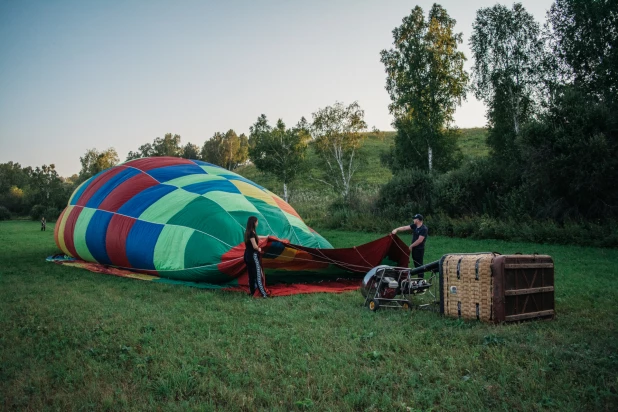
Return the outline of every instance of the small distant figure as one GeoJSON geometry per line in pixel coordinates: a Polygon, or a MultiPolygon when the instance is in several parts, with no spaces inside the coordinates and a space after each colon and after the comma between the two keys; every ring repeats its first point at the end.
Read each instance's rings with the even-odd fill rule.
{"type": "Polygon", "coordinates": [[[41,231],[46,231],[46,221],[45,217],[42,217],[41,220],[41,231]]]}

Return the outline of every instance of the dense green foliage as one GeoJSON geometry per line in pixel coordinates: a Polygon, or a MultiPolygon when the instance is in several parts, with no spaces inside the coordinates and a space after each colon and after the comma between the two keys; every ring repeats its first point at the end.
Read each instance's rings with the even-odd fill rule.
{"type": "Polygon", "coordinates": [[[249,138],[249,156],[252,162],[259,170],[275,177],[283,183],[283,197],[285,201],[289,201],[288,190],[288,185],[293,181],[305,170],[306,164],[305,160],[308,143],[311,138],[309,131],[309,126],[303,117],[295,127],[288,129],[282,119],[278,120],[275,127],[270,126],[267,118],[263,113],[252,126],[249,138]]]}
{"type": "MultiPolygon", "coordinates": [[[[74,187],[74,183],[70,180],[60,177],[57,173],[53,164],[34,168],[30,167],[23,168],[19,163],[9,162],[0,165],[0,206],[7,210],[11,214],[24,216],[29,215],[34,219],[38,219],[43,216],[50,221],[55,220],[66,203],[74,187]]],[[[4,219],[8,219],[7,212],[2,213],[4,219]]]]}
{"type": "Polygon", "coordinates": [[[381,51],[381,59],[387,73],[386,86],[392,102],[389,108],[395,118],[394,125],[397,131],[394,148],[389,152],[387,163],[394,171],[414,167],[426,170],[436,169],[443,171],[456,167],[459,159],[456,143],[457,131],[452,127],[453,115],[457,106],[465,96],[468,76],[463,67],[465,55],[456,49],[462,42],[462,33],[454,33],[455,22],[441,5],[434,4],[425,19],[422,8],[418,5],[403,20],[401,25],[393,30],[393,49],[381,51]]]}
{"type": "Polygon", "coordinates": [[[229,170],[233,170],[242,164],[246,163],[249,153],[249,145],[247,136],[245,134],[237,135],[234,130],[230,130],[225,133],[216,132],[211,139],[206,140],[202,148],[201,155],[195,159],[204,161],[224,167],[229,170]]]}
{"type": "MultiPolygon", "coordinates": [[[[254,150],[253,163],[247,162],[248,140],[231,130],[206,141],[200,153],[196,145],[180,146],[180,136],[169,133],[129,154],[129,158],[158,155],[196,157],[230,168],[285,197],[311,225],[364,230],[384,230],[420,211],[432,220],[434,231],[461,236],[519,236],[516,229],[522,220],[541,229],[529,235],[536,239],[544,233],[561,243],[578,241],[569,235],[571,228],[595,225],[594,244],[614,245],[618,206],[618,117],[616,61],[618,46],[616,26],[618,2],[607,0],[558,0],[552,7],[543,27],[520,4],[479,9],[471,38],[474,63],[472,89],[488,105],[488,129],[457,130],[451,127],[453,113],[466,88],[467,76],[462,67],[465,56],[457,49],[462,35],[455,32],[455,22],[442,7],[434,4],[426,17],[418,6],[393,30],[394,48],[380,53],[387,72],[386,87],[392,99],[390,110],[395,116],[395,133],[361,133],[366,127],[363,110],[356,103],[346,107],[339,103],[315,112],[313,122],[297,129],[310,130],[313,135],[306,148],[278,163],[279,150],[254,150]],[[503,232],[482,229],[500,227],[503,232]],[[429,173],[429,158],[435,165],[429,173]]],[[[52,165],[33,169],[9,162],[0,166],[0,204],[14,216],[48,217],[62,209],[76,184],[114,162],[114,149],[103,152],[89,150],[82,159],[82,172],[67,179],[58,177],[52,165]]],[[[286,142],[297,134],[282,128],[277,141],[286,142]]]]}
{"type": "Polygon", "coordinates": [[[116,165],[119,161],[117,153],[114,148],[108,148],[108,149],[100,152],[96,149],[90,149],[80,158],[81,168],[79,175],[72,181],[75,183],[81,183],[100,172],[116,165]]]}

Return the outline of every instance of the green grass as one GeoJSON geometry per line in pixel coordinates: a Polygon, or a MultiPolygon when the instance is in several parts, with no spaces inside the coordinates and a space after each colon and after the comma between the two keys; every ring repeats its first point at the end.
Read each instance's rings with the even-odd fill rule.
{"type": "MultiPolygon", "coordinates": [[[[442,318],[430,312],[382,311],[373,314],[363,307],[360,293],[298,295],[267,300],[251,299],[240,293],[215,292],[107,276],[44,262],[46,256],[56,252],[51,223],[45,233],[40,232],[37,222],[0,222],[0,410],[365,410],[616,410],[618,406],[617,272],[618,250],[429,237],[426,259],[431,261],[448,252],[492,251],[549,253],[556,261],[556,320],[499,326],[442,318]]],[[[321,231],[336,246],[356,245],[377,238],[379,234],[321,231]]]]}
{"type": "Polygon", "coordinates": [[[459,147],[460,147],[465,158],[472,158],[485,157],[489,155],[489,149],[486,142],[487,136],[487,128],[469,128],[467,129],[460,129],[462,135],[458,140],[459,147]]]}

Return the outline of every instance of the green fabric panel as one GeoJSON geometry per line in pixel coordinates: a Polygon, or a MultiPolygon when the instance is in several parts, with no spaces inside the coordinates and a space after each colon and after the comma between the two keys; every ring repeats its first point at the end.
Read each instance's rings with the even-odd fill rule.
{"type": "Polygon", "coordinates": [[[187,186],[195,183],[199,183],[208,181],[219,180],[226,180],[225,178],[210,174],[191,174],[167,181],[165,184],[174,186],[181,187],[187,186]]]}
{"type": "Polygon", "coordinates": [[[268,230],[268,234],[272,234],[282,239],[288,239],[293,243],[297,243],[296,237],[292,229],[292,227],[279,207],[273,206],[254,198],[247,198],[257,209],[264,219],[257,218],[259,219],[259,227],[263,230],[268,230]]]}
{"type": "Polygon", "coordinates": [[[221,207],[229,212],[234,211],[247,211],[251,213],[257,213],[258,211],[255,207],[244,195],[237,193],[232,193],[220,191],[212,191],[206,193],[202,196],[215,202],[221,206],[221,207]]]}
{"type": "Polygon", "coordinates": [[[195,232],[191,237],[186,245],[184,257],[184,265],[187,269],[181,273],[177,279],[214,283],[227,282],[230,278],[226,275],[219,272],[217,266],[212,264],[217,264],[221,262],[221,256],[229,250],[226,246],[199,232],[195,232]]]}
{"type": "Polygon", "coordinates": [[[188,192],[182,189],[178,189],[166,195],[150,206],[140,215],[139,219],[150,222],[159,223],[167,223],[178,211],[183,209],[188,204],[201,195],[188,192]]]}
{"type": "Polygon", "coordinates": [[[233,175],[238,176],[237,174],[225,169],[212,166],[201,165],[200,167],[207,173],[209,174],[218,176],[219,175],[233,175]]]}
{"type": "Polygon", "coordinates": [[[265,220],[261,213],[256,210],[255,212],[243,211],[233,211],[229,214],[237,221],[239,225],[243,227],[243,237],[244,235],[244,229],[250,216],[256,216],[258,219],[258,223],[257,234],[260,236],[267,236],[273,234],[269,229],[268,225],[266,225],[265,220]]]}
{"type": "Polygon", "coordinates": [[[215,246],[218,244],[226,248],[225,251],[243,241],[244,231],[244,226],[240,224],[227,212],[215,202],[202,196],[199,196],[191,202],[169,219],[168,224],[190,227],[213,236],[216,239],[209,238],[209,243],[215,246]],[[229,245],[229,247],[216,240],[219,239],[229,245]]]}
{"type": "Polygon", "coordinates": [[[305,246],[315,248],[319,247],[319,244],[316,238],[310,233],[308,233],[298,228],[292,226],[295,235],[294,239],[298,239],[297,243],[305,246]]]}
{"type": "Polygon", "coordinates": [[[283,211],[283,212],[290,223],[291,225],[295,227],[295,229],[301,230],[311,235],[312,233],[310,230],[302,220],[295,216],[283,211]]]}
{"type": "Polygon", "coordinates": [[[316,240],[317,240],[319,249],[320,248],[327,249],[332,249],[333,247],[327,240],[318,233],[314,232],[313,231],[313,235],[316,240]]]}
{"type": "Polygon", "coordinates": [[[77,253],[81,259],[92,262],[96,262],[89,250],[86,243],[86,232],[90,221],[96,210],[91,208],[83,208],[77,220],[74,231],[74,245],[77,253]]]}
{"type": "Polygon", "coordinates": [[[154,250],[154,255],[153,259],[156,270],[160,271],[165,270],[171,270],[184,269],[185,256],[185,248],[190,238],[195,231],[194,229],[180,226],[165,225],[157,240],[154,250]]]}

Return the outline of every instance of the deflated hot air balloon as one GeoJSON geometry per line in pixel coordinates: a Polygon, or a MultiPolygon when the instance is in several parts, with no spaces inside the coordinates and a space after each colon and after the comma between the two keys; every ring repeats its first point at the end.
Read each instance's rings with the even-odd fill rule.
{"type": "Polygon", "coordinates": [[[407,248],[401,253],[392,248],[393,239],[381,243],[379,247],[366,248],[364,257],[357,248],[333,249],[329,242],[307,226],[292,207],[272,192],[241,176],[228,170],[202,161],[168,157],[154,157],[133,160],[106,170],[91,178],[76,189],[56,224],[55,239],[58,246],[65,254],[85,261],[159,276],[168,279],[216,284],[230,284],[245,272],[242,254],[244,250],[243,235],[248,217],[253,215],[259,218],[258,235],[270,237],[263,240],[264,267],[296,273],[304,271],[327,271],[334,265],[341,271],[364,273],[369,265],[379,262],[390,253],[392,260],[401,260],[404,252],[407,265],[407,248]]]}

